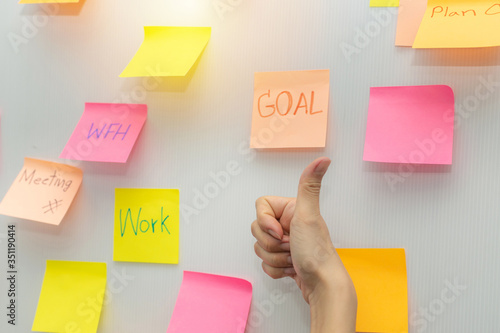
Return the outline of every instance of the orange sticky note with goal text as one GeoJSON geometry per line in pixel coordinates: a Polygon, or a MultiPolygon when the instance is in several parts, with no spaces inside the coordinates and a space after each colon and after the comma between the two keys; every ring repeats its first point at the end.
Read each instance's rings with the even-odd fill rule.
{"type": "Polygon", "coordinates": [[[308,71],[296,71],[255,73],[254,84],[254,95],[252,121],[252,127],[250,143],[250,148],[310,148],[325,147],[326,139],[329,102],[329,70],[312,70],[308,71]]]}

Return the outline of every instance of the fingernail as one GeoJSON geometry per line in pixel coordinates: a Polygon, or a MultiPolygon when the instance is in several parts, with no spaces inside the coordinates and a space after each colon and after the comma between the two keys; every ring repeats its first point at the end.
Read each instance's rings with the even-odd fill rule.
{"type": "Polygon", "coordinates": [[[281,243],[280,246],[281,249],[285,251],[290,251],[290,243],[281,243]]]}
{"type": "Polygon", "coordinates": [[[290,256],[287,257],[287,262],[288,264],[292,264],[292,257],[290,256]]]}
{"type": "Polygon", "coordinates": [[[287,275],[295,275],[296,273],[293,267],[289,268],[285,268],[284,270],[284,274],[287,275]]]}
{"type": "Polygon", "coordinates": [[[274,231],[270,229],[269,228],[268,232],[270,235],[279,240],[281,240],[281,237],[274,231]]]}
{"type": "Polygon", "coordinates": [[[315,173],[319,175],[324,175],[326,172],[331,162],[329,159],[324,159],[318,164],[314,170],[314,174],[315,173]]]}

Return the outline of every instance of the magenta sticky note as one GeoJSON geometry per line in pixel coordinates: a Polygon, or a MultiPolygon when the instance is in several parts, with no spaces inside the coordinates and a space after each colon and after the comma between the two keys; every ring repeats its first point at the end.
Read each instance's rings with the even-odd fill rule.
{"type": "Polygon", "coordinates": [[[242,279],[224,276],[186,271],[185,270],[182,283],[175,306],[171,320],[168,327],[167,333],[224,333],[228,332],[235,333],[244,333],[252,297],[252,286],[250,282],[242,279]]]}
{"type": "Polygon", "coordinates": [[[104,162],[111,162],[124,163],[126,162],[147,118],[147,105],[141,104],[119,104],[97,103],[86,103],[84,112],[80,120],[60,156],[65,159],[104,162]]]}
{"type": "Polygon", "coordinates": [[[370,94],[367,125],[363,159],[367,161],[393,163],[428,164],[452,164],[453,137],[454,123],[454,94],[451,88],[445,85],[430,85],[424,86],[371,87],[370,94]]]}

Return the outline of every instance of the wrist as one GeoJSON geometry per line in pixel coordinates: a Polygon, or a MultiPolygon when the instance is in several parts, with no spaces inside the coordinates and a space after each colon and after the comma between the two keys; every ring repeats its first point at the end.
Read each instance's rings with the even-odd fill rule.
{"type": "Polygon", "coordinates": [[[316,287],[309,296],[309,301],[311,316],[311,333],[322,333],[326,332],[331,333],[355,333],[357,306],[357,298],[355,289],[351,279],[343,265],[341,268],[337,267],[334,271],[325,270],[318,274],[318,279],[316,287]]]}

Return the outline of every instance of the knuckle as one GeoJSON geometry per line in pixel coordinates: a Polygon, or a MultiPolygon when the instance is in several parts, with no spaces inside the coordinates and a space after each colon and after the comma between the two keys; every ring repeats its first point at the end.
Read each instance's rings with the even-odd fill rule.
{"type": "Polygon", "coordinates": [[[282,263],[281,257],[278,255],[273,255],[269,258],[271,266],[276,267],[281,267],[282,263]]]}
{"type": "Polygon", "coordinates": [[[261,249],[257,241],[254,245],[254,250],[256,255],[260,258],[261,258],[261,249]]]}
{"type": "Polygon", "coordinates": [[[261,239],[261,244],[260,244],[264,250],[268,251],[269,252],[273,251],[272,250],[272,245],[270,241],[268,240],[263,239],[262,241],[261,239]]]}
{"type": "Polygon", "coordinates": [[[279,274],[274,270],[269,270],[269,272],[267,273],[271,278],[276,279],[280,278],[279,274]]]}
{"type": "Polygon", "coordinates": [[[317,195],[320,193],[321,187],[321,182],[315,181],[304,181],[306,182],[302,183],[302,187],[304,191],[305,192],[312,195],[317,195]]]}
{"type": "Polygon", "coordinates": [[[258,227],[256,219],[251,225],[251,232],[254,237],[256,237],[256,232],[255,232],[257,227],[258,227]]]}
{"type": "Polygon", "coordinates": [[[269,276],[274,279],[276,279],[280,278],[279,274],[277,273],[276,269],[272,269],[274,268],[268,266],[267,264],[263,262],[262,265],[262,267],[265,273],[269,276]]]}
{"type": "Polygon", "coordinates": [[[315,224],[322,218],[320,214],[318,213],[312,213],[304,214],[299,212],[295,217],[297,223],[298,222],[301,224],[307,225],[311,225],[315,224]]]}
{"type": "Polygon", "coordinates": [[[258,209],[259,204],[263,202],[264,200],[265,202],[265,196],[260,196],[262,197],[257,198],[255,202],[256,209],[257,207],[258,209]]]}

